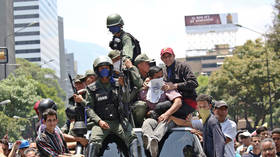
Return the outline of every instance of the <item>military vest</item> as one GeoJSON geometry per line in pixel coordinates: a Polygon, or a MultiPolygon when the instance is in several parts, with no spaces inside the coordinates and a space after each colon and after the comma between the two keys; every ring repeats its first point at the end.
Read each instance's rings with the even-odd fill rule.
{"type": "Polygon", "coordinates": [[[119,37],[116,37],[114,35],[111,44],[108,45],[114,50],[119,50],[120,52],[123,48],[123,44],[122,43],[123,37],[124,35],[128,35],[131,39],[132,43],[134,46],[132,60],[131,58],[133,64],[135,59],[138,55],[142,54],[141,53],[141,48],[138,40],[129,33],[125,32],[123,32],[119,38],[120,40],[119,42],[115,42],[116,40],[114,39],[119,37]]]}
{"type": "Polygon", "coordinates": [[[93,109],[98,116],[103,120],[117,120],[119,119],[118,104],[119,106],[118,93],[118,88],[113,82],[112,86],[112,90],[108,91],[107,91],[103,88],[98,86],[98,84],[94,83],[89,86],[88,87],[90,94],[92,98],[93,104],[94,104],[93,109]]]}

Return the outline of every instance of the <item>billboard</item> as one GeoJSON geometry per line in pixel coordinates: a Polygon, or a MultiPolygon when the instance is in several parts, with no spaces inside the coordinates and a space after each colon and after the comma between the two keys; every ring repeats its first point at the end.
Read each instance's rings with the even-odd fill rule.
{"type": "Polygon", "coordinates": [[[238,18],[237,13],[225,13],[221,14],[213,14],[197,15],[185,16],[185,22],[186,32],[189,33],[197,33],[216,32],[235,31],[237,31],[238,27],[234,24],[238,24],[238,18]]]}

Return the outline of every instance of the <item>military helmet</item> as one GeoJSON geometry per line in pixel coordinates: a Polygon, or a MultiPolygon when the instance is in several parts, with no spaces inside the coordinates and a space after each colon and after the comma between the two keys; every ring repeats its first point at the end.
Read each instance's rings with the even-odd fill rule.
{"type": "Polygon", "coordinates": [[[40,100],[40,103],[38,107],[39,113],[43,114],[43,112],[50,108],[55,109],[53,110],[57,110],[57,106],[53,100],[49,98],[45,99],[44,98],[41,102],[40,100]]]}
{"type": "Polygon", "coordinates": [[[94,71],[90,69],[91,70],[87,70],[85,74],[85,77],[92,76],[96,76],[95,72],[94,71]]]}
{"type": "Polygon", "coordinates": [[[98,68],[99,67],[105,65],[110,66],[110,71],[114,70],[113,69],[113,63],[111,59],[107,56],[101,56],[95,59],[93,64],[93,68],[95,72],[95,73],[99,75],[98,68]]]}
{"type": "Polygon", "coordinates": [[[107,19],[107,27],[109,27],[119,25],[123,26],[124,24],[123,20],[119,14],[112,14],[108,16],[107,19]]]}
{"type": "Polygon", "coordinates": [[[76,106],[70,106],[68,107],[67,107],[65,111],[66,115],[69,120],[74,119],[75,119],[76,115],[77,115],[76,110],[76,106]]]}

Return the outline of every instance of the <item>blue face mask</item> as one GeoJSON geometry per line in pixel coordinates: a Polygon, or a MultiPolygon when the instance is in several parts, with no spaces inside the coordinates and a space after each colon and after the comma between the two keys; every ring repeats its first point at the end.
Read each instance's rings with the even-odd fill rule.
{"type": "Polygon", "coordinates": [[[108,77],[109,76],[109,72],[111,72],[107,69],[105,68],[103,69],[102,69],[99,73],[101,77],[108,77]]]}
{"type": "Polygon", "coordinates": [[[120,32],[121,29],[120,26],[111,26],[110,28],[109,26],[109,31],[113,34],[120,32]]]}

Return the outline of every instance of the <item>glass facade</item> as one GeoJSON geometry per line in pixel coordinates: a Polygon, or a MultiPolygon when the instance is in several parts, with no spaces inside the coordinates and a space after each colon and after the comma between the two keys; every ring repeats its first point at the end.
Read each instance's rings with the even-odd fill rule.
{"type": "Polygon", "coordinates": [[[57,0],[14,0],[14,9],[15,43],[15,52],[17,58],[24,58],[30,61],[43,65],[44,68],[49,68],[53,69],[58,77],[60,77],[59,50],[58,27],[57,4],[57,0]],[[53,59],[55,61],[48,62],[53,59]],[[33,24],[29,26],[32,22],[33,24]]]}

